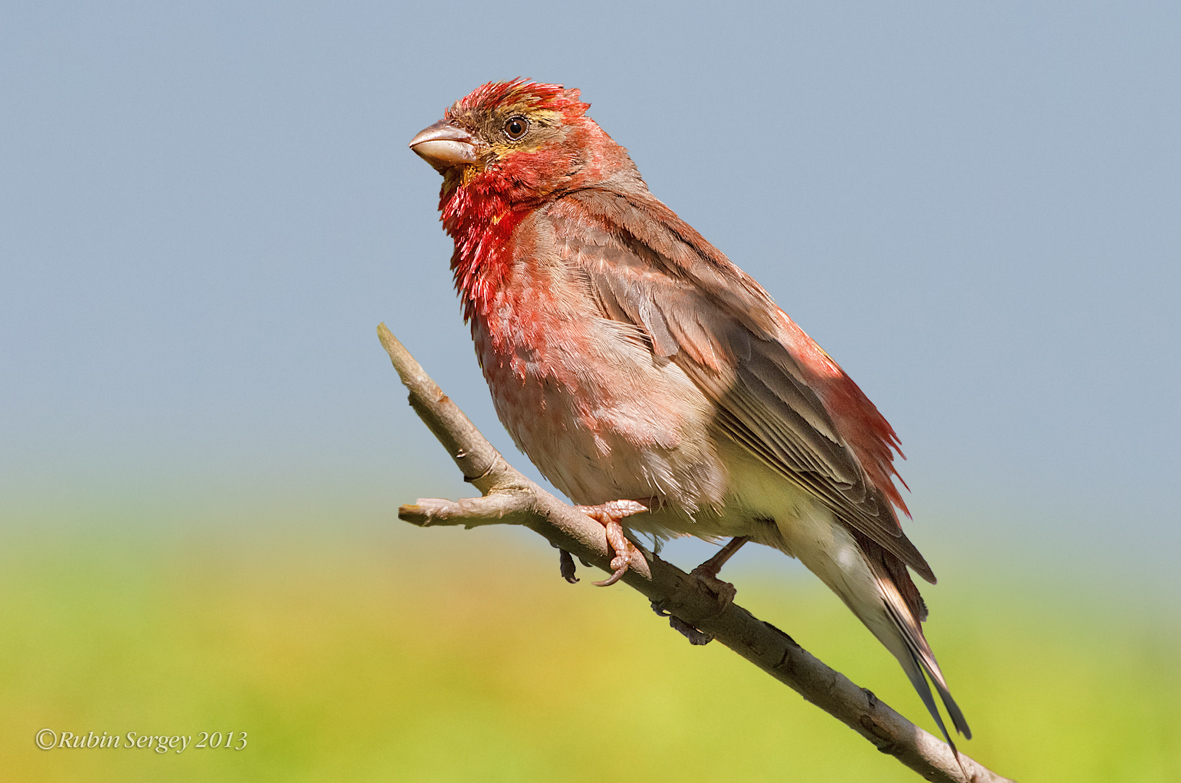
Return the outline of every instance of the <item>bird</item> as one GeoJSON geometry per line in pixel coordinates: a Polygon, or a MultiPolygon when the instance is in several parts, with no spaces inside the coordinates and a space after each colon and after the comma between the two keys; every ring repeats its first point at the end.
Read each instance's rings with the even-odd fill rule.
{"type": "Polygon", "coordinates": [[[972,735],[921,628],[928,612],[909,571],[934,584],[934,571],[900,527],[898,511],[910,515],[895,483],[900,442],[893,428],[852,379],[780,308],[766,290],[651,193],[627,151],[589,117],[579,90],[519,78],[485,83],[447,108],[442,119],[415,135],[408,146],[443,176],[439,205],[443,227],[454,243],[450,269],[497,414],[516,444],[551,483],[602,525],[614,555],[609,584],[623,576],[636,552],[625,533],[648,535],[657,541],[690,534],[712,542],[731,540],[694,573],[714,582],[723,563],[748,540],[798,559],[835,593],[899,663],[950,745],[955,748],[931,691],[932,684],[957,732],[972,735]]]}

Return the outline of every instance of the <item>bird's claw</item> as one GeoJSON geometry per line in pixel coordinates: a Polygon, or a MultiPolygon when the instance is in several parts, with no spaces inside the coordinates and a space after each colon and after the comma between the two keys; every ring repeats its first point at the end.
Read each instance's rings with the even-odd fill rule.
{"type": "Polygon", "coordinates": [[[559,549],[560,556],[560,571],[561,575],[568,583],[573,584],[580,582],[576,575],[576,567],[572,556],[567,550],[559,549]]]}
{"type": "Polygon", "coordinates": [[[649,508],[638,502],[631,500],[617,500],[595,506],[576,506],[577,510],[603,524],[608,545],[614,554],[610,564],[613,573],[607,579],[594,582],[596,586],[609,586],[619,581],[627,571],[633,562],[638,562],[642,556],[639,551],[625,536],[620,520],[634,514],[646,512],[649,508]]]}
{"type": "Polygon", "coordinates": [[[720,601],[722,611],[732,604],[736,595],[736,589],[733,584],[720,580],[718,574],[725,563],[750,539],[745,536],[733,538],[713,556],[693,569],[690,574],[699,584],[720,601]]]}
{"type": "Polygon", "coordinates": [[[682,620],[674,615],[669,615],[669,626],[686,637],[692,646],[701,646],[707,644],[713,640],[713,635],[708,633],[703,632],[691,624],[682,620]]]}
{"type": "Polygon", "coordinates": [[[611,561],[610,566],[613,572],[607,579],[594,582],[596,586],[606,587],[615,583],[628,571],[633,557],[639,557],[639,551],[625,536],[621,525],[617,520],[613,519],[605,524],[605,531],[608,543],[615,553],[611,561]]]}
{"type": "Polygon", "coordinates": [[[708,569],[699,566],[690,572],[690,577],[694,579],[708,592],[717,597],[720,604],[720,609],[723,610],[732,604],[736,596],[736,589],[733,584],[720,579],[708,569]]]}
{"type": "Polygon", "coordinates": [[[692,645],[698,646],[707,644],[714,639],[713,635],[701,631],[691,624],[674,615],[666,609],[664,601],[651,601],[651,607],[658,616],[668,618],[670,627],[685,636],[692,645]]]}

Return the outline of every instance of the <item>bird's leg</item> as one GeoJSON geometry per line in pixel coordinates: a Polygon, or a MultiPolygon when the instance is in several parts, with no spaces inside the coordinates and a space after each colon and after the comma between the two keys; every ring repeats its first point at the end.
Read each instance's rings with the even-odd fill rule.
{"type": "Polygon", "coordinates": [[[704,575],[716,579],[721,569],[736,552],[750,539],[747,535],[733,538],[723,546],[710,558],[693,569],[692,573],[696,575],[704,575]]]}
{"type": "Polygon", "coordinates": [[[718,579],[717,576],[723,566],[750,538],[746,536],[734,537],[728,542],[714,555],[691,571],[691,576],[697,579],[711,592],[718,596],[726,607],[734,601],[736,590],[732,584],[718,579]]]}
{"type": "MultiPolygon", "coordinates": [[[[721,603],[721,612],[733,602],[736,592],[734,586],[717,578],[717,574],[726,562],[748,541],[749,537],[734,537],[713,556],[690,572],[690,577],[695,579],[711,593],[718,597],[721,603]]],[[[713,635],[704,632],[664,610],[663,606],[653,602],[652,607],[658,615],[668,617],[670,626],[682,634],[694,645],[704,645],[713,640],[713,635]]]]}
{"type": "Polygon", "coordinates": [[[575,506],[576,510],[587,515],[604,526],[608,544],[614,553],[610,566],[614,573],[605,580],[594,582],[596,586],[608,586],[618,581],[628,569],[634,558],[638,561],[641,556],[638,549],[627,539],[620,523],[622,519],[635,514],[649,511],[648,507],[636,501],[630,500],[618,500],[594,506],[575,506]]]}

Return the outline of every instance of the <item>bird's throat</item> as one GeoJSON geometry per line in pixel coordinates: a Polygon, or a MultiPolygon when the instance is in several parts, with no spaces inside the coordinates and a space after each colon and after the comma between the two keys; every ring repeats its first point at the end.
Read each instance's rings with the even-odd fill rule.
{"type": "Polygon", "coordinates": [[[455,285],[463,303],[465,321],[486,316],[512,263],[513,233],[528,210],[515,210],[494,191],[473,184],[443,189],[440,205],[444,227],[455,243],[451,264],[455,285]]]}

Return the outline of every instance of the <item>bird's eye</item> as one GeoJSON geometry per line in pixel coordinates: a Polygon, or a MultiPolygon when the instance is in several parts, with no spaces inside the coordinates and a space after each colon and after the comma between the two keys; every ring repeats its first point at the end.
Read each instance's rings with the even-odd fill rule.
{"type": "Polygon", "coordinates": [[[515,116],[506,120],[503,129],[505,136],[511,141],[518,141],[526,134],[529,129],[529,122],[524,116],[515,116]]]}

